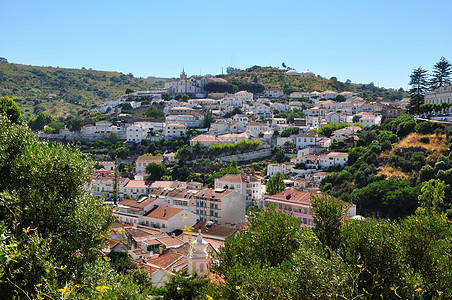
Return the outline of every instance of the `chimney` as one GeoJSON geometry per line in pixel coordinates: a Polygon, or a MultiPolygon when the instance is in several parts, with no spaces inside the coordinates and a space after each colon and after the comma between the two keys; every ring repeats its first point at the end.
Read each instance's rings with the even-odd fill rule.
{"type": "Polygon", "coordinates": [[[166,216],[166,208],[164,208],[163,218],[164,217],[166,216]]]}
{"type": "Polygon", "coordinates": [[[164,248],[163,244],[160,244],[159,247],[159,255],[162,255],[164,252],[164,248]]]}
{"type": "Polygon", "coordinates": [[[286,199],[290,199],[291,197],[291,189],[289,188],[287,189],[286,190],[286,199]]]}
{"type": "Polygon", "coordinates": [[[212,193],[212,198],[215,198],[215,190],[213,190],[212,193]]]}

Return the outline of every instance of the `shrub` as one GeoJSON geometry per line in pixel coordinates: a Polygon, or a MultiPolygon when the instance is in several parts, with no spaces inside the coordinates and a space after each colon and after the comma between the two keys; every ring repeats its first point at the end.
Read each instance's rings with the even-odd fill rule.
{"type": "Polygon", "coordinates": [[[430,142],[430,138],[425,136],[424,136],[420,138],[420,142],[425,144],[429,144],[430,142]]]}

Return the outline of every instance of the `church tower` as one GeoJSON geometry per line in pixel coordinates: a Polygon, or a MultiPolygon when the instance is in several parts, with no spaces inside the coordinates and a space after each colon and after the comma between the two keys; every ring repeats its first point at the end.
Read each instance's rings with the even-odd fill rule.
{"type": "Polygon", "coordinates": [[[181,81],[182,80],[186,80],[187,78],[187,76],[184,70],[184,67],[183,70],[180,76],[181,81]]]}
{"type": "Polygon", "coordinates": [[[210,256],[207,250],[209,244],[203,240],[201,232],[199,233],[196,240],[192,243],[189,255],[189,260],[188,265],[190,274],[195,272],[199,275],[207,275],[209,271],[208,268],[210,261],[210,256]]]}

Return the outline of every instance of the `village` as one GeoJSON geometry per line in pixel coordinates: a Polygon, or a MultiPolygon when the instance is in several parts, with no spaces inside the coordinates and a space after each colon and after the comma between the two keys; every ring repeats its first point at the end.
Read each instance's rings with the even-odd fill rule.
{"type": "MultiPolygon", "coordinates": [[[[98,167],[94,171],[91,184],[87,188],[95,197],[110,205],[117,220],[113,226],[104,250],[105,254],[112,252],[127,253],[150,273],[156,286],[161,286],[179,271],[186,270],[207,276],[209,263],[221,249],[227,236],[247,226],[246,213],[251,209],[260,210],[272,205],[300,219],[301,226],[314,226],[311,203],[312,196],[319,195],[320,182],[337,166],[346,166],[348,159],[348,150],[355,146],[362,128],[381,124],[382,120],[398,117],[407,111],[410,99],[388,102],[368,102],[350,91],[296,92],[286,95],[279,89],[269,89],[258,95],[245,91],[233,93],[207,93],[203,87],[210,82],[227,82],[221,78],[197,76],[188,78],[184,71],[177,80],[165,84],[165,89],[130,93],[97,109],[105,113],[109,119],[84,125],[79,131],[71,131],[66,127],[56,134],[38,133],[41,138],[92,142],[114,136],[137,154],[119,159],[112,157],[97,162],[98,167]],[[228,174],[215,178],[210,186],[197,181],[165,180],[152,176],[149,165],[179,165],[190,166],[204,159],[239,164],[250,162],[269,161],[263,172],[228,174]],[[182,140],[187,142],[183,147],[190,148],[188,158],[177,152],[166,151],[157,155],[139,153],[141,143],[182,140]],[[143,109],[152,104],[163,106],[164,119],[139,118],[120,112],[125,103],[134,109],[143,109]],[[268,180],[279,174],[285,186],[275,194],[267,192],[268,180]],[[133,166],[128,177],[119,176],[118,161],[133,166]],[[164,94],[172,96],[170,100],[162,99],[164,94]],[[142,99],[147,99],[147,104],[142,106],[142,99]]],[[[312,71],[300,73],[290,69],[284,75],[305,77],[316,76],[312,71]]],[[[347,217],[360,218],[356,213],[356,204],[348,208],[347,217]]]]}

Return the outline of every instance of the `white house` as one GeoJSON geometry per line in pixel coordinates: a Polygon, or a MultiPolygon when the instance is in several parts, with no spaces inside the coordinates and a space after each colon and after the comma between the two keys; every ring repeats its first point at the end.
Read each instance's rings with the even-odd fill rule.
{"type": "Polygon", "coordinates": [[[246,198],[247,206],[253,203],[258,203],[262,199],[261,186],[261,181],[256,177],[252,175],[240,174],[227,174],[221,178],[215,179],[215,189],[224,189],[233,190],[238,192],[246,198]]]}
{"type": "Polygon", "coordinates": [[[275,174],[279,172],[283,174],[283,175],[287,175],[293,172],[295,165],[294,163],[282,163],[278,164],[269,164],[267,167],[267,176],[271,177],[275,175],[275,174]]]}
{"type": "Polygon", "coordinates": [[[380,125],[381,123],[381,116],[364,116],[360,118],[358,122],[364,126],[366,127],[367,126],[380,125]]]}
{"type": "Polygon", "coordinates": [[[139,156],[136,161],[135,164],[135,173],[141,173],[146,172],[146,167],[151,163],[163,164],[164,159],[163,156],[139,156]]]}
{"type": "Polygon", "coordinates": [[[269,105],[268,106],[263,104],[257,104],[250,107],[249,107],[253,113],[255,115],[259,117],[261,116],[266,117],[270,117],[271,115],[271,109],[269,105]]]}
{"type": "Polygon", "coordinates": [[[126,128],[127,132],[126,133],[127,137],[127,141],[130,142],[140,143],[143,139],[146,139],[148,132],[149,131],[145,128],[139,125],[132,125],[126,128]]]}
{"type": "Polygon", "coordinates": [[[240,99],[245,102],[252,102],[253,100],[253,93],[252,93],[245,91],[239,91],[234,94],[234,98],[240,99]]]}
{"type": "Polygon", "coordinates": [[[259,134],[270,130],[270,129],[267,125],[257,122],[251,122],[246,125],[246,131],[249,135],[251,137],[255,138],[259,137],[259,134]]]}
{"type": "Polygon", "coordinates": [[[343,166],[347,163],[348,159],[348,153],[338,152],[328,152],[330,153],[320,155],[319,158],[319,167],[323,168],[330,167],[335,165],[339,165],[343,166]]]}
{"type": "Polygon", "coordinates": [[[151,227],[158,228],[163,232],[171,232],[177,229],[181,229],[185,226],[192,226],[197,222],[198,216],[186,210],[179,208],[164,206],[157,206],[139,218],[139,222],[143,225],[151,227]]]}
{"type": "Polygon", "coordinates": [[[273,88],[274,89],[269,89],[265,91],[264,95],[265,97],[278,98],[284,95],[283,91],[279,89],[273,88]]]}
{"type": "Polygon", "coordinates": [[[247,116],[243,114],[237,114],[232,117],[232,118],[234,121],[243,123],[245,126],[249,121],[249,120],[248,116],[247,116]]]}
{"type": "MultiPolygon", "coordinates": [[[[435,90],[430,92],[426,92],[424,102],[427,104],[437,104],[448,103],[452,103],[452,85],[444,85],[435,90]]],[[[450,107],[448,112],[452,114],[452,107],[450,107]]]]}
{"type": "Polygon", "coordinates": [[[185,124],[177,123],[171,123],[169,124],[165,124],[163,133],[164,131],[165,138],[170,139],[175,138],[179,138],[185,136],[187,132],[187,127],[185,124]]]}
{"type": "Polygon", "coordinates": [[[297,136],[296,141],[296,146],[299,150],[300,149],[304,148],[310,145],[320,145],[324,147],[329,147],[330,143],[330,139],[316,132],[312,131],[308,131],[297,136]]]}
{"type": "Polygon", "coordinates": [[[202,115],[194,113],[195,114],[181,115],[170,115],[166,116],[166,123],[178,123],[183,124],[190,128],[198,128],[201,126],[202,122],[202,115]]]}

